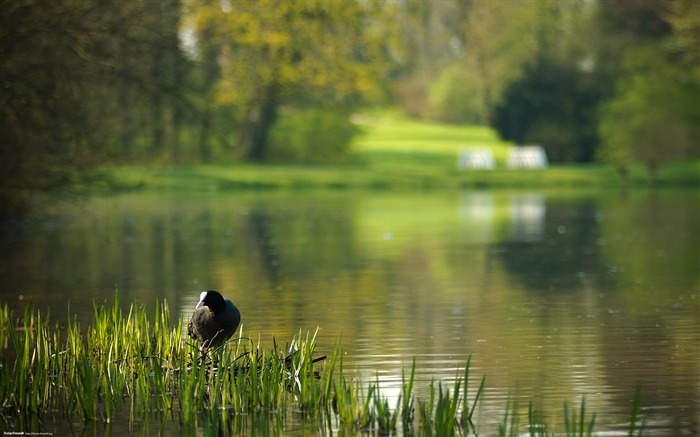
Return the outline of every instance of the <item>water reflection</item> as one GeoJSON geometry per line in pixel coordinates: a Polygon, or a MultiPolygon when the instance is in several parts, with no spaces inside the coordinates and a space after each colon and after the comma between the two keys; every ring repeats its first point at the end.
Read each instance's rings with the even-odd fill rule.
{"type": "Polygon", "coordinates": [[[495,252],[510,274],[517,276],[517,283],[530,290],[542,292],[558,292],[603,287],[609,274],[602,261],[598,242],[600,234],[596,214],[596,205],[593,199],[579,200],[574,209],[564,201],[552,200],[546,210],[542,197],[529,196],[512,201],[511,239],[494,243],[495,252]]]}
{"type": "Polygon", "coordinates": [[[518,193],[510,196],[510,224],[511,228],[510,237],[510,241],[538,241],[544,238],[546,208],[544,195],[540,194],[526,194],[518,193]]]}
{"type": "Polygon", "coordinates": [[[616,194],[607,192],[570,194],[494,192],[463,193],[383,194],[352,193],[207,195],[192,197],[136,195],[94,199],[42,221],[4,233],[0,274],[2,297],[17,313],[28,300],[51,310],[53,319],[64,320],[70,300],[70,313],[89,320],[93,299],[110,301],[117,287],[122,302],[152,303],[155,298],[164,299],[189,317],[202,288],[220,289],[242,309],[244,334],[266,344],[319,328],[320,354],[325,354],[342,335],[346,367],[368,382],[378,379],[389,397],[398,394],[402,369],[417,361],[416,395],[424,396],[431,379],[451,383],[473,353],[470,385],[475,391],[482,375],[487,375],[487,391],[475,422],[486,435],[497,428],[508,396],[538,404],[556,424],[564,399],[577,404],[584,395],[589,409],[598,413],[599,430],[625,429],[636,385],[642,385],[644,414],[656,434],[698,433],[700,333],[698,263],[700,259],[700,212],[695,193],[673,192],[616,194]]]}
{"type": "Polygon", "coordinates": [[[486,243],[495,240],[494,227],[494,197],[492,193],[486,192],[477,192],[463,195],[460,200],[460,212],[461,220],[460,227],[463,231],[460,235],[461,239],[477,243],[486,243]]]}

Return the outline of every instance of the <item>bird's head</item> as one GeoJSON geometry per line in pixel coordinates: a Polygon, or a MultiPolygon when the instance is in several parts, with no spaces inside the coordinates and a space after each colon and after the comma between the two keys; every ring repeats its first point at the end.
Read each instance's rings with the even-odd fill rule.
{"type": "Polygon", "coordinates": [[[210,310],[215,312],[219,310],[223,310],[226,305],[225,301],[223,297],[218,291],[212,290],[203,291],[200,295],[200,299],[196,307],[198,309],[203,306],[207,306],[210,310]]]}

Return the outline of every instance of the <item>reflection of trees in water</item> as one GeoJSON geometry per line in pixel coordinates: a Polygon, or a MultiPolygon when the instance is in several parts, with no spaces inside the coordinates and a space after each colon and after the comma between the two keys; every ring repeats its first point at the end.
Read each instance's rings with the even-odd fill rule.
{"type": "Polygon", "coordinates": [[[292,205],[288,204],[277,208],[268,204],[252,208],[245,216],[240,229],[238,237],[244,240],[245,252],[242,259],[252,267],[259,270],[273,284],[280,280],[298,281],[311,275],[325,277],[324,272],[334,272],[348,268],[357,257],[356,253],[353,221],[354,213],[354,206],[340,201],[331,205],[326,204],[318,205],[313,202],[292,205]]]}
{"type": "Polygon", "coordinates": [[[279,273],[277,268],[280,266],[279,253],[277,246],[277,241],[273,236],[273,223],[271,223],[271,216],[267,211],[260,209],[252,209],[245,217],[242,229],[239,236],[244,242],[246,257],[249,262],[255,265],[262,275],[267,278],[274,287],[276,285],[279,273]]]}
{"type": "Polygon", "coordinates": [[[511,215],[511,239],[493,245],[493,252],[507,270],[521,282],[527,289],[539,291],[559,291],[580,289],[587,283],[604,280],[598,272],[605,271],[600,255],[599,238],[599,227],[596,217],[597,209],[595,203],[591,200],[578,202],[576,206],[549,202],[541,211],[532,204],[528,205],[521,201],[516,203],[515,213],[511,215]]]}

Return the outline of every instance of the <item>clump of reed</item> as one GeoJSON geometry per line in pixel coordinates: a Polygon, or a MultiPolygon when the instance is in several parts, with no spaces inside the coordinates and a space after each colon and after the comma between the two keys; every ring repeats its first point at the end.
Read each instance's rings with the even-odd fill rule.
{"type": "MultiPolygon", "coordinates": [[[[208,351],[202,360],[198,347],[183,336],[183,318],[172,321],[167,302],[156,302],[154,311],[132,304],[126,313],[122,312],[117,295],[112,305],[94,305],[92,325],[82,328],[77,318],[69,318],[64,326],[52,325],[48,317],[28,307],[17,321],[5,305],[0,312],[0,413],[4,418],[16,414],[38,414],[58,411],[73,420],[110,423],[127,415],[131,424],[144,423],[150,420],[171,421],[184,428],[215,422],[236,423],[240,426],[272,426],[277,433],[291,414],[298,415],[321,431],[338,428],[356,432],[370,431],[382,435],[419,432],[429,435],[450,435],[476,432],[472,419],[484,392],[485,376],[473,395],[469,391],[470,358],[450,387],[432,380],[426,397],[419,398],[414,395],[416,364],[414,359],[409,373],[403,372],[400,395],[393,405],[381,392],[379,379],[366,383],[346,372],[343,366],[342,351],[339,341],[328,356],[316,356],[316,333],[298,334],[283,346],[274,341],[269,350],[239,334],[223,347],[208,351]]],[[[596,417],[587,418],[584,402],[576,413],[565,404],[565,431],[567,435],[590,435],[596,417]]],[[[508,405],[499,429],[501,435],[515,435],[520,426],[515,409],[508,405]]],[[[547,428],[530,406],[528,429],[531,435],[547,435],[547,428]]]]}
{"type": "Polygon", "coordinates": [[[2,362],[0,389],[3,410],[36,413],[47,411],[63,411],[75,417],[90,421],[100,420],[108,422],[127,408],[133,421],[152,414],[175,418],[187,423],[204,410],[230,409],[239,412],[258,409],[283,410],[296,398],[301,406],[320,403],[322,393],[316,388],[318,372],[313,372],[315,336],[295,337],[283,350],[276,345],[272,350],[265,350],[240,336],[223,348],[208,351],[206,362],[200,362],[197,347],[182,337],[183,318],[172,324],[167,302],[157,303],[152,314],[143,306],[132,305],[127,313],[123,314],[116,296],[113,306],[95,305],[92,325],[83,330],[77,319],[69,319],[64,329],[51,325],[48,319],[28,307],[17,326],[6,306],[2,310],[0,325],[0,342],[3,357],[14,357],[14,362],[2,362]]]}

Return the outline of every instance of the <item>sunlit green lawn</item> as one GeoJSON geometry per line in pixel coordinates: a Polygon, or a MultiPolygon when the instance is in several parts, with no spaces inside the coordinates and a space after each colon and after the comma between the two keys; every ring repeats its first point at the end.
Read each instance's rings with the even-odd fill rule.
{"type": "MultiPolygon", "coordinates": [[[[623,183],[611,166],[601,164],[554,166],[541,170],[513,170],[504,168],[511,144],[500,140],[494,131],[488,127],[450,125],[411,120],[386,111],[367,113],[355,118],[363,132],[355,139],[349,163],[339,165],[259,164],[235,163],[176,166],[128,166],[111,169],[117,183],[109,187],[147,188],[165,190],[175,189],[210,190],[279,188],[292,189],[328,188],[335,189],[413,189],[513,187],[617,187],[623,183]],[[489,148],[493,153],[498,167],[494,170],[459,170],[456,165],[459,151],[467,148],[489,148]]],[[[668,164],[662,167],[657,180],[657,185],[700,186],[700,161],[668,164]]],[[[646,186],[649,182],[645,170],[638,165],[631,167],[630,184],[646,186]]]]}

